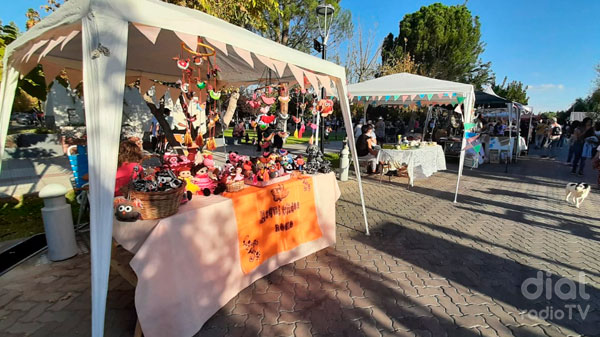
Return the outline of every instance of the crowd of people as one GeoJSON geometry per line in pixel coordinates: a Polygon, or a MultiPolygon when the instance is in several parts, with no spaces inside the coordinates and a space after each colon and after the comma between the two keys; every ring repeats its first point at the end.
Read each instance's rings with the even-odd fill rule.
{"type": "Polygon", "coordinates": [[[551,118],[545,121],[543,119],[534,126],[535,137],[534,144],[535,148],[543,150],[543,157],[556,158],[558,149],[568,145],[568,153],[564,164],[570,167],[572,174],[582,176],[586,165],[586,161],[590,160],[594,168],[599,171],[597,184],[600,189],[600,121],[594,122],[589,116],[582,121],[575,121],[571,122],[567,121],[564,125],[560,125],[555,118],[551,118]]]}

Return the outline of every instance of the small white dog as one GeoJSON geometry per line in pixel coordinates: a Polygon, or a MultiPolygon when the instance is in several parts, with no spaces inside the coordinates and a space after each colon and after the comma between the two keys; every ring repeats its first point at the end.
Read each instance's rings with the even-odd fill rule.
{"type": "Polygon", "coordinates": [[[577,208],[579,208],[581,203],[583,202],[588,195],[591,189],[591,185],[584,183],[568,183],[566,186],[566,201],[570,204],[569,198],[572,198],[572,202],[574,203],[577,208]]]}

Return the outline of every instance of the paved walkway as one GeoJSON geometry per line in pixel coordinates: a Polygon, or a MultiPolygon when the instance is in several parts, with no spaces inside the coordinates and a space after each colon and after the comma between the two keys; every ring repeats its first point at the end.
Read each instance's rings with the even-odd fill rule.
{"type": "MultiPolygon", "coordinates": [[[[582,178],[569,176],[567,168],[551,160],[530,157],[510,167],[507,175],[502,165],[487,165],[475,170],[465,170],[458,204],[451,203],[457,175],[451,171],[439,173],[427,180],[418,181],[407,191],[405,179],[382,184],[371,179],[364,184],[373,235],[364,236],[356,181],[340,183],[342,195],[337,207],[338,228],[336,245],[281,268],[242,291],[206,323],[197,336],[467,336],[600,336],[600,234],[599,193],[595,189],[579,210],[564,203],[564,184],[582,178]],[[521,289],[523,282],[539,274],[543,282],[562,285],[559,291],[549,291],[526,298],[521,289]],[[521,313],[541,314],[544,319],[521,313]],[[580,290],[568,294],[571,285],[580,290]]],[[[89,336],[90,330],[89,254],[82,254],[68,261],[50,264],[35,258],[0,278],[0,336],[89,336]]],[[[106,326],[108,336],[131,336],[135,325],[134,290],[119,276],[111,273],[106,326]]],[[[585,181],[594,182],[593,172],[588,169],[585,181]]],[[[536,289],[530,285],[527,290],[533,294],[536,289]]]]}

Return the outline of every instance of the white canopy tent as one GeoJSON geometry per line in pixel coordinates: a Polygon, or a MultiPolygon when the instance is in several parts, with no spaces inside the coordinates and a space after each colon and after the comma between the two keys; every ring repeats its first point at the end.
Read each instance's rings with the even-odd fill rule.
{"type": "MultiPolygon", "coordinates": [[[[182,42],[195,51],[199,37],[216,49],[222,84],[257,83],[266,71],[271,70],[283,81],[297,82],[304,87],[304,78],[316,89],[320,84],[329,92],[333,84],[337,89],[352,151],[356,154],[347,92],[345,68],[281,45],[201,12],[154,0],[80,0],[66,2],[57,11],[47,17],[8,46],[3,62],[4,70],[0,91],[0,154],[4,149],[12,105],[19,75],[27,73],[41,62],[47,77],[54,78],[64,67],[73,85],[83,81],[90,177],[92,292],[92,335],[97,337],[103,335],[111,246],[113,214],[113,198],[123,106],[123,98],[126,81],[140,79],[140,89],[150,88],[154,83],[148,80],[175,81],[182,75],[172,58],[178,56],[182,42]]],[[[367,236],[369,232],[361,181],[358,176],[359,187],[367,236]]],[[[156,92],[167,90],[156,84],[156,92]]],[[[358,168],[358,158],[354,156],[354,163],[358,168]]]]}
{"type": "MultiPolygon", "coordinates": [[[[354,84],[348,86],[351,100],[358,102],[393,105],[416,106],[455,104],[463,103],[462,120],[465,125],[472,122],[475,99],[474,89],[472,85],[440,80],[407,73],[398,73],[354,84]]],[[[458,191],[463,168],[466,144],[466,139],[463,135],[459,165],[457,183],[454,202],[457,202],[458,191]]],[[[464,127],[466,131],[471,128],[464,127]]]]}

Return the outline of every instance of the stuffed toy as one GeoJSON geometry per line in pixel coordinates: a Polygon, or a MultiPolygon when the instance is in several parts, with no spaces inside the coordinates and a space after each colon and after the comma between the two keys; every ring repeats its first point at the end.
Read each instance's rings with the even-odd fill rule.
{"type": "Polygon", "coordinates": [[[141,202],[137,199],[133,201],[126,199],[122,197],[119,197],[114,200],[115,217],[120,221],[125,222],[133,222],[141,219],[141,215],[140,210],[142,207],[141,202]]]}
{"type": "Polygon", "coordinates": [[[272,105],[275,101],[275,97],[268,97],[264,95],[262,95],[261,98],[262,101],[268,106],[272,105]]]}
{"type": "Polygon", "coordinates": [[[200,192],[200,188],[192,182],[192,176],[190,167],[185,166],[187,167],[184,167],[180,168],[178,178],[181,180],[185,181],[186,185],[186,196],[188,201],[192,199],[193,194],[197,194],[200,192]]]}
{"type": "Polygon", "coordinates": [[[215,167],[212,153],[208,152],[205,152],[203,158],[204,158],[203,163],[206,166],[212,169],[215,167]]]}
{"type": "Polygon", "coordinates": [[[226,112],[223,118],[223,121],[226,127],[228,126],[232,119],[237,106],[237,102],[240,96],[239,92],[235,92],[231,94],[231,95],[226,112]]]}
{"type": "Polygon", "coordinates": [[[212,193],[213,194],[219,194],[226,190],[223,184],[219,183],[215,176],[213,171],[209,170],[209,168],[203,164],[200,164],[193,167],[191,172],[194,177],[192,181],[199,187],[203,195],[208,196],[212,193]]]}
{"type": "Polygon", "coordinates": [[[280,90],[280,94],[278,98],[278,99],[280,103],[280,110],[282,114],[287,115],[288,111],[288,106],[290,99],[290,97],[287,92],[287,88],[285,84],[283,84],[280,90]]]}
{"type": "Polygon", "coordinates": [[[326,117],[332,114],[333,112],[333,104],[334,106],[333,100],[329,99],[320,99],[317,106],[317,111],[319,111],[320,112],[322,117],[326,117]]]}

